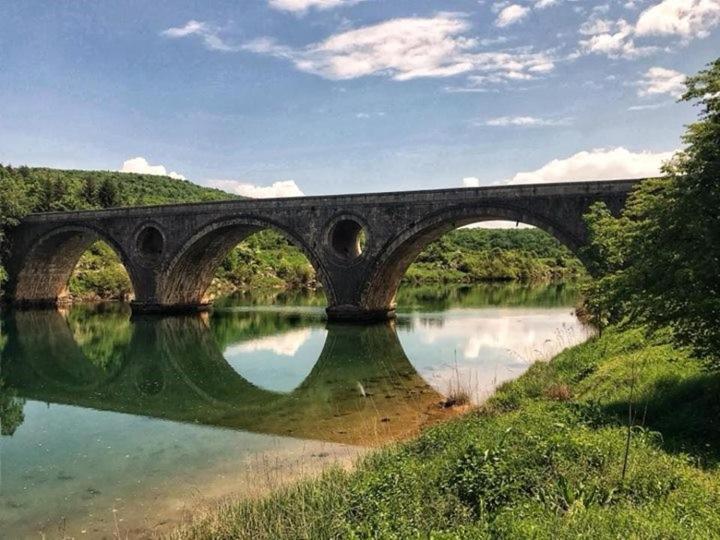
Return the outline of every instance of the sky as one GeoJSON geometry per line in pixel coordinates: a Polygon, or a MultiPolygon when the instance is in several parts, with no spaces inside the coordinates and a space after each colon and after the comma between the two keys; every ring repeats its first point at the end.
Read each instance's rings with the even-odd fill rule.
{"type": "Polygon", "coordinates": [[[684,79],[717,57],[720,50],[720,0],[313,0],[153,1],[129,0],[86,2],[23,0],[0,0],[0,162],[7,164],[165,174],[245,195],[263,197],[425,189],[552,181],[652,176],[680,145],[684,126],[697,116],[697,108],[678,102],[684,79]]]}

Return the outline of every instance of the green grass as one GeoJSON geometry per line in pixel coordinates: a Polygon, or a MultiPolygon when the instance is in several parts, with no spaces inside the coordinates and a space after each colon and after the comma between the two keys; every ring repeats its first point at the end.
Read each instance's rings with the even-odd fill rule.
{"type": "Polygon", "coordinates": [[[538,363],[517,380],[503,385],[484,407],[457,420],[428,429],[415,439],[377,452],[362,460],[351,473],[333,469],[317,479],[307,480],[257,500],[230,503],[197,518],[171,535],[175,538],[705,538],[720,538],[720,490],[718,414],[720,410],[719,375],[703,371],[702,364],[668,345],[663,335],[648,340],[641,330],[612,329],[597,338],[560,354],[549,363],[538,363]],[[630,410],[632,425],[626,475],[622,477],[630,410]]]}

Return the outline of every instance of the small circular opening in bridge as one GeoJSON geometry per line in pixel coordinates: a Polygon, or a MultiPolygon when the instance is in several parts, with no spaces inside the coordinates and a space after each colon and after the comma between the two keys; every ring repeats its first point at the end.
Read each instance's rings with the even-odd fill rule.
{"type": "Polygon", "coordinates": [[[164,245],[164,240],[160,231],[155,226],[147,226],[139,233],[137,240],[137,248],[140,253],[147,256],[156,256],[162,253],[164,245]]]}
{"type": "Polygon", "coordinates": [[[365,232],[361,224],[352,219],[343,219],[335,224],[331,230],[330,241],[332,247],[336,254],[347,260],[353,260],[361,255],[366,241],[366,237],[365,232]]]}

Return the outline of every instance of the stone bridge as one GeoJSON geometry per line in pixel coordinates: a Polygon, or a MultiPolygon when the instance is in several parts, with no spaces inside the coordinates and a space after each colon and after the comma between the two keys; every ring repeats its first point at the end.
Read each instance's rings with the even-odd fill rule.
{"type": "Polygon", "coordinates": [[[7,292],[9,300],[19,306],[57,305],[66,294],[68,280],[81,254],[95,241],[101,238],[117,251],[129,274],[135,292],[133,310],[138,313],[159,313],[197,311],[209,307],[205,294],[216,269],[228,252],[250,234],[269,228],[282,233],[307,256],[323,286],[328,302],[327,315],[332,320],[367,321],[393,317],[395,294],[405,270],[424,247],[448,231],[477,221],[504,220],[523,222],[545,230],[576,253],[588,240],[583,216],[593,202],[604,201],[614,213],[620,212],[630,190],[639,180],[576,182],[423,191],[272,199],[259,199],[38,214],[27,216],[12,233],[7,292]]]}

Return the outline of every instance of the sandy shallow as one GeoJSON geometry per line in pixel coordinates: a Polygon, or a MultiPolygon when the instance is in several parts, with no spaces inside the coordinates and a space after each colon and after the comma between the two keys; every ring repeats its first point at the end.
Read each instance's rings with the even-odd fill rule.
{"type": "MultiPolygon", "coordinates": [[[[211,507],[229,498],[243,498],[259,496],[286,483],[317,474],[331,464],[349,468],[358,456],[365,452],[365,448],[339,444],[274,437],[265,450],[246,456],[228,454],[225,458],[211,457],[204,463],[195,464],[182,473],[162,478],[151,472],[129,484],[113,487],[102,486],[85,488],[86,482],[67,477],[57,482],[64,484],[61,494],[58,490],[54,501],[29,507],[29,503],[18,497],[3,500],[2,527],[4,538],[150,538],[170,530],[201,508],[211,507]]],[[[28,493],[28,501],[33,495],[28,493]]]]}

